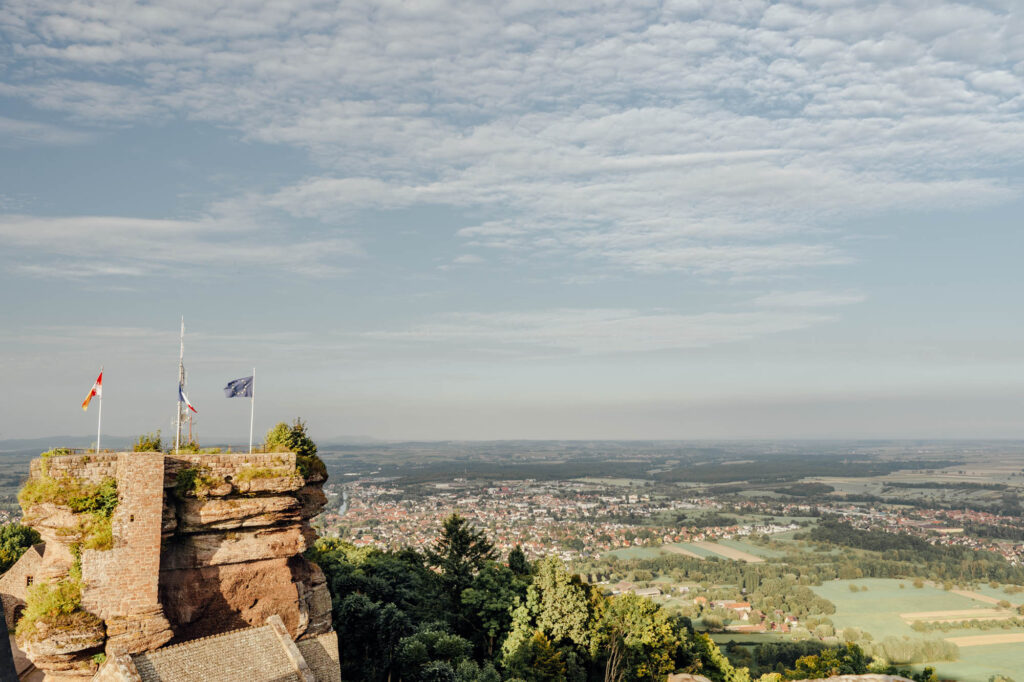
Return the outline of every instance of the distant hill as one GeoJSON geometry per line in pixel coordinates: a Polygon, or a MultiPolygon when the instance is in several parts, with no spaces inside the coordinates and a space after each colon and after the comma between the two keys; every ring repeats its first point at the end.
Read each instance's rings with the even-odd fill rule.
{"type": "MultiPolygon", "coordinates": [[[[57,435],[37,438],[17,439],[0,439],[0,452],[8,452],[38,449],[42,452],[55,447],[82,448],[92,447],[95,443],[95,434],[88,436],[57,435]]],[[[135,438],[102,434],[102,445],[107,448],[119,449],[129,447],[133,444],[135,438]]]]}

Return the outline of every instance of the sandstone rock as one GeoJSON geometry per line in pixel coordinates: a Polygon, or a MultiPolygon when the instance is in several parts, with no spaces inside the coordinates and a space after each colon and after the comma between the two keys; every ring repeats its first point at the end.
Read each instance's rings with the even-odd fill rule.
{"type": "Polygon", "coordinates": [[[327,505],[328,500],[322,489],[322,485],[316,484],[308,484],[297,491],[297,496],[302,505],[301,516],[304,519],[310,519],[317,515],[327,505]]]}
{"type": "Polygon", "coordinates": [[[98,667],[92,660],[93,652],[75,654],[47,656],[41,655],[33,659],[33,663],[42,670],[47,672],[44,682],[78,682],[91,679],[98,667]]]}
{"type": "Polygon", "coordinates": [[[233,485],[238,493],[246,494],[287,493],[300,489],[306,483],[300,476],[287,475],[261,478],[255,478],[243,481],[234,481],[233,485]]]}
{"type": "Polygon", "coordinates": [[[34,662],[39,657],[58,657],[103,646],[105,638],[105,630],[103,622],[97,619],[77,623],[72,627],[38,621],[30,641],[18,640],[21,647],[34,662]]]}
{"type": "Polygon", "coordinates": [[[161,599],[166,613],[173,626],[177,640],[186,640],[253,625],[261,625],[270,615],[279,614],[293,637],[303,624],[300,614],[300,590],[294,574],[299,573],[300,577],[308,575],[307,562],[301,556],[223,565],[161,572],[161,599]]]}
{"type": "Polygon", "coordinates": [[[296,522],[300,520],[299,514],[301,506],[299,499],[289,496],[248,498],[190,499],[182,501],[178,508],[180,520],[179,532],[197,532],[215,530],[227,530],[245,527],[269,526],[283,522],[296,522]]]}
{"type": "MultiPolygon", "coordinates": [[[[308,521],[327,504],[320,474],[304,480],[296,471],[291,453],[276,456],[235,454],[172,456],[122,453],[97,464],[79,456],[69,456],[63,464],[71,475],[105,465],[95,476],[117,474],[120,503],[113,517],[114,549],[81,553],[84,607],[104,620],[88,631],[43,637],[46,643],[26,652],[51,681],[88,679],[97,669],[90,656],[105,649],[109,657],[157,649],[173,639],[183,641],[265,623],[267,617],[278,614],[292,638],[313,637],[331,631],[331,599],[322,570],[301,556],[316,537],[308,521]],[[180,469],[195,466],[216,485],[199,495],[174,491],[180,469]],[[282,475],[252,477],[254,470],[282,475]]],[[[69,545],[80,540],[79,517],[65,507],[50,504],[33,507],[29,520],[47,542],[32,577],[36,580],[66,577],[74,559],[69,545]]],[[[107,665],[112,675],[117,666],[107,665]]]]}
{"type": "Polygon", "coordinates": [[[248,562],[276,558],[285,558],[300,554],[309,547],[303,529],[296,525],[251,530],[245,530],[173,536],[162,559],[162,567],[172,570],[248,562]]]}
{"type": "Polygon", "coordinates": [[[164,615],[162,609],[154,609],[147,612],[124,617],[111,617],[106,622],[108,639],[105,647],[111,651],[132,653],[156,649],[171,640],[174,634],[167,619],[164,615]]]}

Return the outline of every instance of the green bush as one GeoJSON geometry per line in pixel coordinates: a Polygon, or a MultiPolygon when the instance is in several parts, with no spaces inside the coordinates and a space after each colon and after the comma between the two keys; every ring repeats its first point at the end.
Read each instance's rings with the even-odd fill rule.
{"type": "Polygon", "coordinates": [[[96,616],[81,609],[81,596],[82,584],[78,575],[72,575],[67,578],[53,582],[43,582],[30,587],[27,594],[25,610],[16,627],[16,636],[19,641],[32,641],[41,635],[37,632],[37,624],[44,621],[48,626],[64,629],[74,629],[88,627],[96,624],[101,621],[96,616]]]}
{"type": "Polygon", "coordinates": [[[138,437],[133,447],[133,452],[161,452],[163,448],[161,437],[161,431],[159,429],[154,433],[150,433],[144,434],[138,437]]]}
{"type": "Polygon", "coordinates": [[[206,498],[210,490],[221,485],[223,480],[212,475],[208,467],[193,466],[180,469],[176,476],[175,491],[179,498],[184,498],[190,493],[201,500],[206,498]]]}

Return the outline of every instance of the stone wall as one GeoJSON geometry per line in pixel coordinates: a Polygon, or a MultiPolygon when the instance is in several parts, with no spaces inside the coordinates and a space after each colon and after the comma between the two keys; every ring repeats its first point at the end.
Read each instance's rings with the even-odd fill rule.
{"type": "Polygon", "coordinates": [[[105,551],[88,550],[82,551],[83,607],[108,622],[108,648],[131,653],[155,648],[170,639],[172,634],[162,611],[158,596],[163,502],[164,456],[159,453],[121,453],[117,463],[117,476],[119,501],[112,518],[114,548],[105,551]]]}
{"type": "Polygon", "coordinates": [[[96,455],[62,455],[37,458],[30,463],[30,477],[37,478],[41,476],[44,469],[51,478],[58,479],[71,477],[88,481],[94,483],[98,483],[107,477],[116,477],[120,455],[116,453],[103,453],[96,455]]]}
{"type": "MultiPolygon", "coordinates": [[[[268,617],[278,616],[292,638],[313,638],[331,631],[331,600],[322,571],[301,555],[315,538],[308,522],[325,504],[322,475],[305,480],[297,471],[294,453],[216,454],[120,453],[116,454],[55,456],[31,462],[32,477],[73,478],[98,483],[108,476],[117,480],[118,502],[111,520],[113,547],[107,550],[83,550],[81,556],[83,608],[103,620],[88,632],[89,642],[46,653],[50,638],[31,644],[38,650],[25,652],[55,679],[79,679],[97,672],[90,655],[103,646],[110,661],[135,653],[159,649],[171,639],[182,642],[243,627],[262,625],[268,617]],[[193,466],[214,481],[198,490],[177,490],[178,473],[193,466]]],[[[46,501],[26,512],[26,523],[38,529],[47,544],[41,558],[32,559],[35,579],[64,578],[71,568],[85,515],[46,501]]],[[[109,663],[102,674],[114,674],[109,663]]]]}
{"type": "Polygon", "coordinates": [[[201,467],[209,471],[211,475],[226,479],[227,477],[236,478],[240,472],[246,469],[260,469],[267,468],[281,471],[282,475],[292,475],[295,471],[295,454],[290,452],[268,453],[179,454],[166,456],[164,487],[172,488],[175,484],[178,472],[182,469],[190,467],[201,467]]]}
{"type": "Polygon", "coordinates": [[[0,602],[2,602],[4,616],[12,631],[15,623],[15,610],[20,606],[24,607],[28,588],[38,572],[42,561],[42,545],[37,545],[28,549],[13,566],[0,576],[0,602]]]}

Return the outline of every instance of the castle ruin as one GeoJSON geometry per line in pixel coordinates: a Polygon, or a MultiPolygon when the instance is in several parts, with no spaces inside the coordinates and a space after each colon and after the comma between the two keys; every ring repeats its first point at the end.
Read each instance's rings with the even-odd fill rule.
{"type": "Polygon", "coordinates": [[[321,569],[301,556],[315,538],[308,521],[327,503],[322,488],[326,475],[318,459],[312,468],[289,452],[258,454],[172,454],[134,452],[58,455],[33,460],[28,484],[44,491],[116,485],[116,504],[102,528],[103,517],[82,510],[82,500],[43,494],[23,500],[25,524],[37,529],[44,541],[28,551],[0,580],[4,614],[12,632],[23,617],[34,585],[52,585],[74,594],[79,600],[73,611],[18,626],[17,646],[49,682],[189,680],[193,679],[339,681],[337,640],[331,625],[331,599],[321,569]],[[201,669],[204,659],[218,671],[212,678],[201,669]]]}

